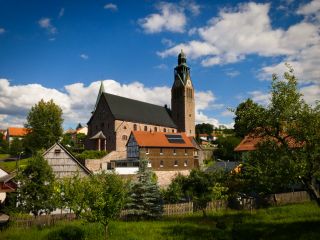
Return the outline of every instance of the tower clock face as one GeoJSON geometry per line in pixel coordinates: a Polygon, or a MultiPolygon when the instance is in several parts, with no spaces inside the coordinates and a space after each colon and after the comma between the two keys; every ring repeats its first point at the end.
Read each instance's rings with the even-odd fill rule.
{"type": "Polygon", "coordinates": [[[191,86],[191,81],[189,80],[188,79],[186,85],[191,87],[192,85],[191,86]]]}

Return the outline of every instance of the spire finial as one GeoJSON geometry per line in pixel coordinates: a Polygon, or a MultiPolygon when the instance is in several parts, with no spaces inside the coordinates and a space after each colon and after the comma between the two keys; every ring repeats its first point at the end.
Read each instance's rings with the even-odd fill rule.
{"type": "Polygon", "coordinates": [[[182,64],[186,64],[186,56],[184,52],[183,53],[183,49],[181,49],[181,51],[178,56],[178,65],[182,64]]]}

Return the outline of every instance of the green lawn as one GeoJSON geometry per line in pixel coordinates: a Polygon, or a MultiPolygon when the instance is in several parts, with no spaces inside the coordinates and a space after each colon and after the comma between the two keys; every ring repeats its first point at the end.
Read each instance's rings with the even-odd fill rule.
{"type": "MultiPolygon", "coordinates": [[[[16,161],[10,161],[6,162],[0,162],[0,168],[1,168],[7,172],[9,172],[9,173],[15,170],[16,168],[16,161]]],[[[25,158],[27,159],[23,159],[19,161],[19,165],[22,169],[27,163],[29,158],[25,158]]]]}
{"type": "MultiPolygon", "coordinates": [[[[111,223],[109,229],[109,239],[114,240],[151,240],[166,239],[170,240],[225,239],[242,239],[246,240],[259,239],[274,239],[278,240],[285,239],[320,239],[320,209],[315,203],[305,203],[307,204],[291,205],[258,210],[253,212],[247,211],[223,211],[209,213],[207,218],[203,219],[200,213],[187,216],[168,217],[158,221],[150,221],[130,222],[116,221],[111,223]]],[[[61,222],[54,227],[41,229],[37,228],[25,229],[10,228],[0,233],[0,239],[19,239],[23,240],[52,239],[80,239],[79,235],[75,238],[70,237],[72,234],[79,233],[83,235],[83,239],[92,239],[96,240],[103,239],[103,228],[98,224],[75,221],[73,222],[61,222]],[[54,238],[58,232],[64,232],[64,238],[54,238]],[[65,237],[68,233],[69,237],[65,237]]]]}
{"type": "Polygon", "coordinates": [[[10,155],[8,154],[0,154],[0,160],[8,158],[10,155]]]}

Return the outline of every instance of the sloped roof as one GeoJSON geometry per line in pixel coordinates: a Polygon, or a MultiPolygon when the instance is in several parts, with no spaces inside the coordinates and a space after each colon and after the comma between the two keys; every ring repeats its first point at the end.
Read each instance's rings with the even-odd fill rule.
{"type": "MultiPolygon", "coordinates": [[[[256,150],[256,145],[268,139],[266,138],[268,137],[257,136],[253,134],[250,134],[246,136],[245,137],[234,150],[239,152],[242,151],[251,151],[256,150]]],[[[298,143],[292,137],[288,137],[287,140],[287,142],[290,148],[297,148],[302,146],[304,144],[298,143]]]]}
{"type": "Polygon", "coordinates": [[[106,139],[106,138],[102,131],[100,131],[92,137],[89,139],[106,139]]]}
{"type": "Polygon", "coordinates": [[[133,135],[137,143],[140,147],[164,147],[185,148],[194,148],[193,144],[192,143],[185,133],[177,133],[171,134],[173,133],[159,132],[153,132],[137,131],[133,131],[131,134],[133,135]],[[184,143],[170,143],[167,138],[166,135],[180,135],[184,141],[184,143]]]}
{"type": "Polygon", "coordinates": [[[104,96],[115,119],[120,120],[150,124],[175,128],[177,128],[171,117],[167,108],[160,106],[148,103],[114,95],[113,94],[103,93],[103,97],[104,96]]]}
{"type": "Polygon", "coordinates": [[[24,136],[27,134],[28,130],[27,128],[11,127],[8,128],[8,133],[6,134],[10,134],[8,135],[14,137],[17,136],[15,137],[21,136],[19,137],[24,136]]]}

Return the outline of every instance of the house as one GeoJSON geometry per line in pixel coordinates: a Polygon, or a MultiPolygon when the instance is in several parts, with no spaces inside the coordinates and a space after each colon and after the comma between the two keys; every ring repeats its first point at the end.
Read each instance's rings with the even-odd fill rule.
{"type": "Polygon", "coordinates": [[[81,178],[91,174],[91,171],[83,165],[64,147],[58,142],[57,142],[46,151],[43,153],[43,157],[48,161],[48,163],[52,168],[53,172],[57,178],[61,179],[61,178],[74,176],[75,174],[79,174],[81,178]]]}
{"type": "Polygon", "coordinates": [[[0,168],[0,204],[3,203],[6,197],[6,193],[8,192],[12,192],[16,190],[17,185],[16,184],[13,180],[15,176],[15,174],[14,172],[9,174],[7,172],[0,168]]]}
{"type": "Polygon", "coordinates": [[[132,131],[140,131],[156,133],[158,132],[175,134],[179,132],[184,132],[188,136],[195,137],[195,113],[194,90],[190,75],[190,68],[187,66],[185,54],[181,51],[178,57],[178,65],[174,70],[174,80],[171,92],[171,110],[166,106],[160,106],[148,103],[110,94],[104,92],[104,88],[102,82],[101,84],[95,107],[91,117],[88,123],[88,136],[86,142],[86,149],[105,150],[110,152],[115,151],[119,154],[118,158],[126,158],[126,144],[132,131]]]}
{"type": "Polygon", "coordinates": [[[143,159],[145,158],[149,160],[150,167],[155,171],[174,170],[182,170],[191,169],[198,165],[195,161],[194,156],[194,147],[192,143],[185,133],[171,133],[155,132],[133,131],[131,134],[127,144],[127,158],[134,160],[143,159]]]}
{"type": "Polygon", "coordinates": [[[28,129],[26,128],[14,127],[10,127],[6,130],[5,135],[6,141],[8,141],[10,143],[14,138],[18,138],[21,139],[28,133],[28,129]]]}

